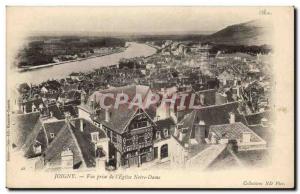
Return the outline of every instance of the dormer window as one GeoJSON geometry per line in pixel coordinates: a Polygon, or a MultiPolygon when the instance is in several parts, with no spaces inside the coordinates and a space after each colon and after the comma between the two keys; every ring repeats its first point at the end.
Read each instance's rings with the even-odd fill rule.
{"type": "Polygon", "coordinates": [[[186,134],[188,132],[188,128],[182,128],[181,131],[182,133],[186,134]]]}
{"type": "Polygon", "coordinates": [[[181,123],[177,124],[177,128],[179,128],[179,129],[183,127],[183,125],[184,124],[181,123]]]}
{"type": "Polygon", "coordinates": [[[160,140],[159,139],[161,138],[161,134],[160,131],[156,131],[156,139],[160,140]]]}
{"type": "Polygon", "coordinates": [[[99,139],[99,132],[94,132],[92,133],[91,134],[91,138],[92,142],[97,142],[99,139]]]}
{"type": "Polygon", "coordinates": [[[35,154],[40,154],[42,150],[41,151],[41,146],[40,142],[38,142],[36,141],[33,146],[33,150],[35,154]]]}
{"type": "Polygon", "coordinates": [[[168,129],[164,129],[164,137],[168,137],[169,135],[169,134],[168,131],[169,133],[168,129]]]}
{"type": "Polygon", "coordinates": [[[54,133],[50,133],[50,137],[53,139],[55,136],[55,134],[54,133]]]}
{"type": "Polygon", "coordinates": [[[99,146],[101,147],[97,147],[96,152],[96,157],[100,158],[105,156],[105,150],[104,152],[103,147],[99,146]]]}

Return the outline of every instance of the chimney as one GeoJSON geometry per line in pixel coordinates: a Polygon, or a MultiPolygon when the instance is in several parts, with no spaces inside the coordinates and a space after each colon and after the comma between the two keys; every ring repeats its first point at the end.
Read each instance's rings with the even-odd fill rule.
{"type": "Polygon", "coordinates": [[[176,126],[174,132],[173,136],[174,135],[176,137],[177,137],[179,133],[178,130],[178,126],[176,126]]]}
{"type": "Polygon", "coordinates": [[[81,104],[84,104],[86,96],[85,92],[83,91],[81,91],[81,97],[80,95],[81,99],[81,104]]]}
{"type": "Polygon", "coordinates": [[[105,120],[106,122],[110,122],[110,118],[111,114],[108,109],[105,109],[105,120]]]}
{"type": "Polygon", "coordinates": [[[237,91],[237,96],[240,97],[240,87],[236,87],[237,91]]]}
{"type": "Polygon", "coordinates": [[[184,136],[184,135],[180,130],[179,135],[179,139],[178,137],[179,141],[182,141],[184,136]]]}
{"type": "Polygon", "coordinates": [[[249,132],[243,132],[242,135],[242,143],[249,143],[251,140],[251,133],[249,132]]]}
{"type": "Polygon", "coordinates": [[[92,110],[94,110],[94,101],[95,100],[91,99],[89,105],[92,110]]]}
{"type": "Polygon", "coordinates": [[[203,120],[199,120],[201,121],[197,124],[196,125],[194,129],[195,129],[195,138],[198,143],[201,143],[205,141],[204,138],[205,140],[206,134],[206,125],[204,121],[203,120]]]}
{"type": "Polygon", "coordinates": [[[204,94],[200,94],[200,104],[203,105],[204,105],[205,101],[205,97],[204,94]]]}
{"type": "Polygon", "coordinates": [[[263,126],[267,126],[268,124],[268,119],[263,117],[261,120],[261,125],[263,126]]]}
{"type": "Polygon", "coordinates": [[[179,141],[182,141],[186,134],[188,129],[186,128],[182,128],[181,130],[180,128],[179,135],[179,141]]]}
{"type": "Polygon", "coordinates": [[[71,115],[68,111],[66,115],[65,113],[65,121],[68,123],[70,123],[71,115]]]}
{"type": "Polygon", "coordinates": [[[235,114],[232,112],[230,112],[229,115],[229,123],[231,124],[235,123],[235,114]]]}
{"type": "Polygon", "coordinates": [[[66,150],[62,151],[61,156],[61,167],[64,168],[73,168],[73,162],[74,164],[73,157],[73,153],[68,147],[66,150]]]}
{"type": "Polygon", "coordinates": [[[217,142],[216,134],[213,132],[212,132],[210,137],[210,141],[212,144],[216,144],[217,142]]]}
{"type": "Polygon", "coordinates": [[[83,119],[80,119],[80,130],[82,133],[84,128],[83,125],[83,119]]]}
{"type": "Polygon", "coordinates": [[[234,86],[237,86],[237,79],[234,79],[234,86]]]}

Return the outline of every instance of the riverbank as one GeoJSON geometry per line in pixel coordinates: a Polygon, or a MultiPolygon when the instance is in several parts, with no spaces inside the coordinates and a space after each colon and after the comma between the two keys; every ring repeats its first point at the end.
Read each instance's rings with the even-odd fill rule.
{"type": "Polygon", "coordinates": [[[119,50],[113,51],[107,53],[99,54],[91,56],[84,58],[79,58],[72,60],[64,61],[53,63],[41,65],[29,67],[19,68],[16,70],[19,72],[32,71],[36,69],[38,69],[50,67],[63,64],[74,62],[77,62],[94,58],[101,57],[118,53],[124,52],[126,49],[126,47],[123,48],[119,50]]]}
{"type": "Polygon", "coordinates": [[[120,59],[128,59],[138,57],[147,57],[155,54],[157,50],[147,45],[141,43],[133,42],[129,42],[128,48],[125,49],[124,52],[120,52],[100,57],[95,57],[95,56],[88,58],[83,59],[72,62],[65,62],[59,65],[52,65],[52,67],[45,68],[41,68],[30,71],[19,72],[15,68],[11,74],[15,74],[15,76],[19,79],[15,79],[10,82],[18,84],[26,82],[34,84],[38,84],[44,81],[51,79],[61,79],[66,77],[70,74],[74,72],[80,72],[84,73],[102,67],[108,67],[119,63],[120,59]]]}

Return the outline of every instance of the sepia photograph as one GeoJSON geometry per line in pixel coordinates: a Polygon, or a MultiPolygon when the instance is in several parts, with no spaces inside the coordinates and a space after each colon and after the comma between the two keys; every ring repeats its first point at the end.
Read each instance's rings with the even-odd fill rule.
{"type": "Polygon", "coordinates": [[[50,7],[26,6],[6,6],[6,188],[153,188],[192,188],[233,189],[237,188],[290,189],[295,187],[294,66],[294,7],[252,7],[150,6],[120,7],[98,6],[54,6],[50,7]]]}

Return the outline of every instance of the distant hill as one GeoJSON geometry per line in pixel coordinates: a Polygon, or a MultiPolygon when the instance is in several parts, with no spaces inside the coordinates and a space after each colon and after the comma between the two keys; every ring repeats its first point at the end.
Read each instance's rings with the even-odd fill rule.
{"type": "Polygon", "coordinates": [[[229,26],[215,33],[210,35],[205,38],[206,40],[217,44],[238,45],[265,45],[263,44],[271,45],[272,41],[272,35],[271,37],[272,28],[270,24],[265,21],[261,20],[254,20],[249,22],[248,22],[229,26]]]}

